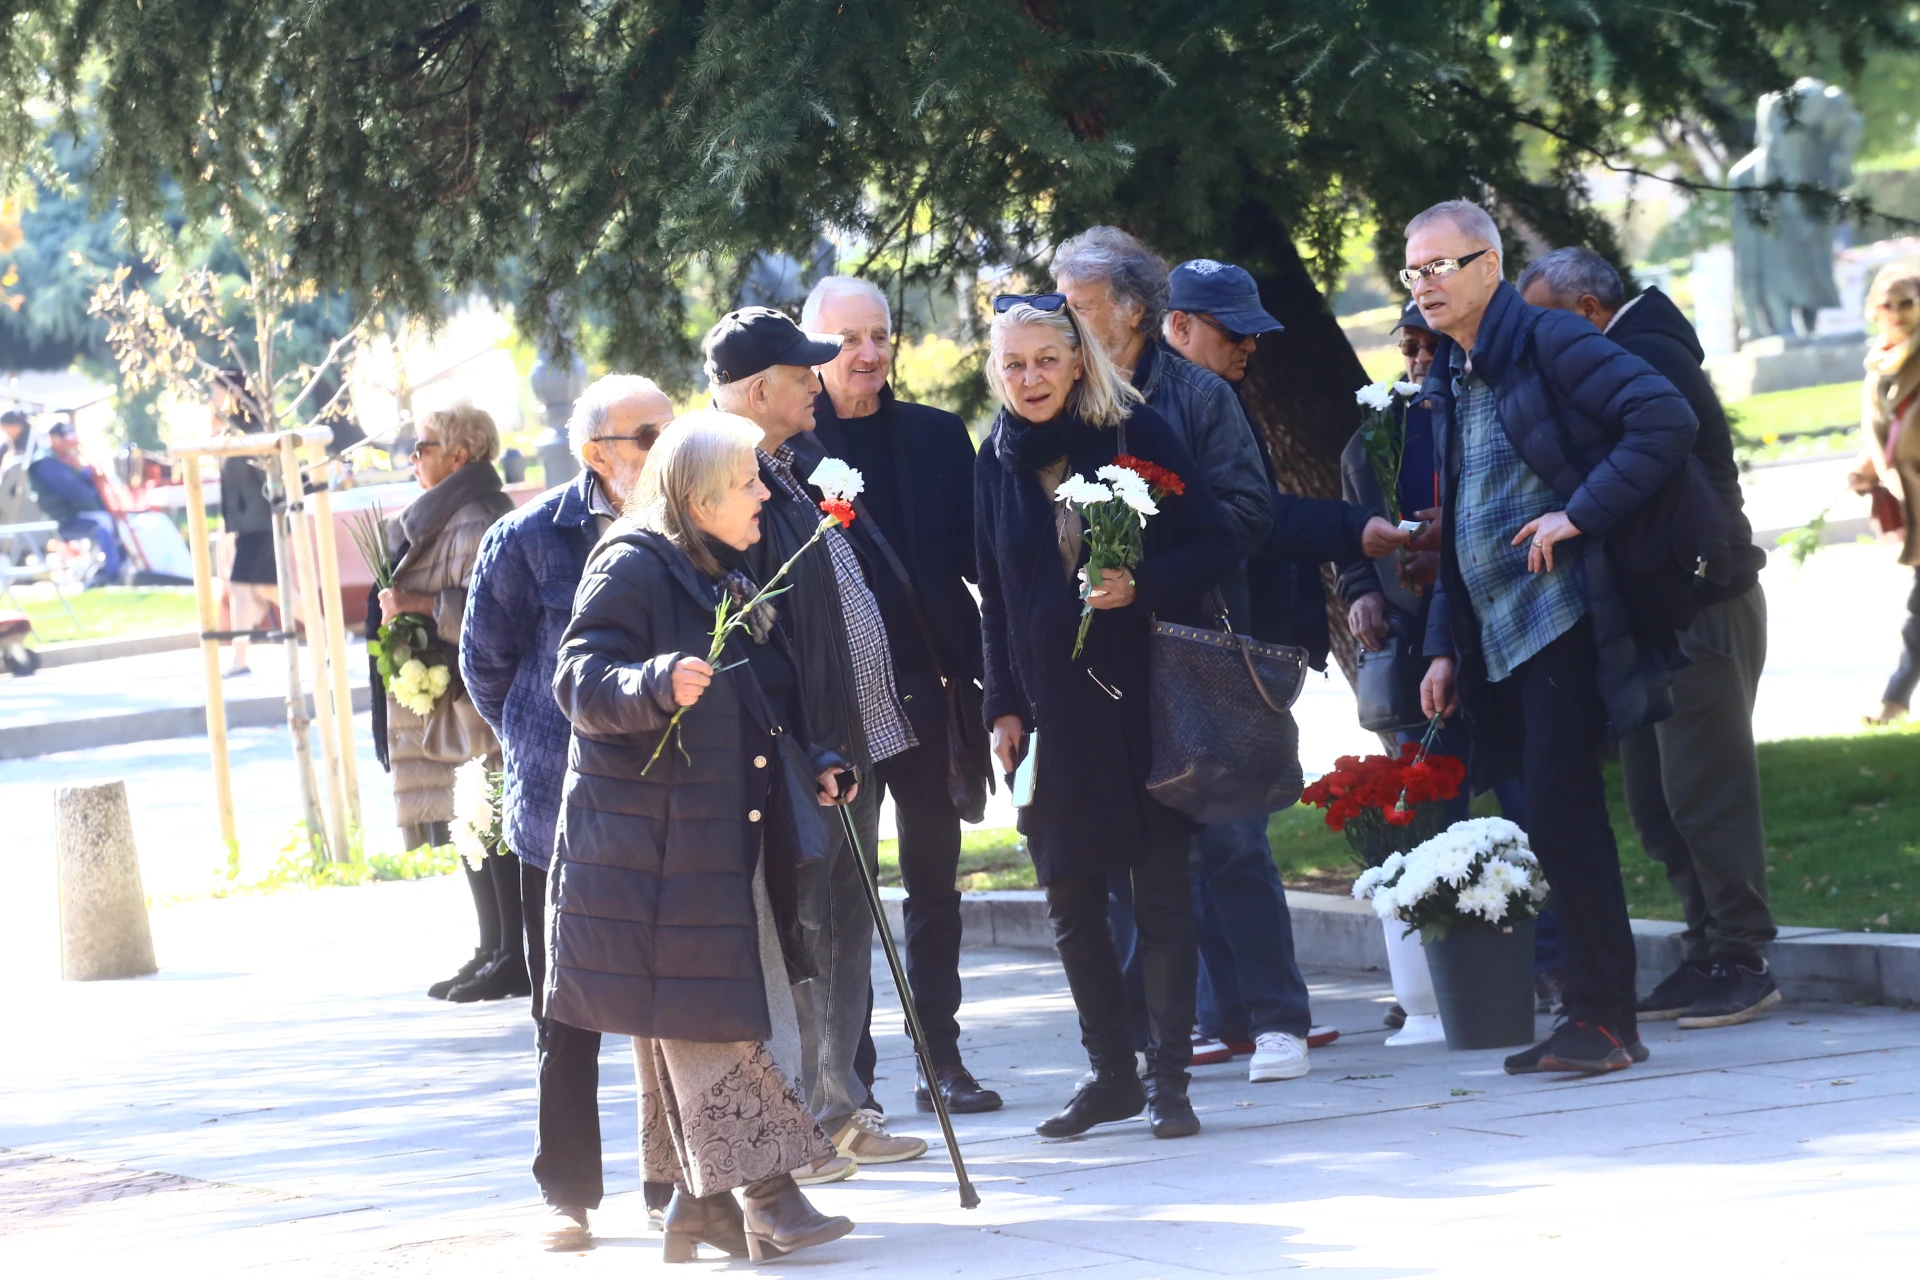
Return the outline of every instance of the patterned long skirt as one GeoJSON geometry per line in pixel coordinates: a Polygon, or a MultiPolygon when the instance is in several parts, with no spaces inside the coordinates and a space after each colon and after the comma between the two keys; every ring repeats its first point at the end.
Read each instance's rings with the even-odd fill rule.
{"type": "Polygon", "coordinates": [[[835,1154],[830,1140],[809,1112],[794,1083],[799,1052],[799,1035],[794,1006],[762,876],[756,871],[754,890],[761,960],[774,1032],[772,1041],[713,1043],[634,1037],[633,1046],[640,1103],[641,1170],[645,1181],[680,1184],[698,1197],[716,1194],[784,1173],[835,1154]]]}

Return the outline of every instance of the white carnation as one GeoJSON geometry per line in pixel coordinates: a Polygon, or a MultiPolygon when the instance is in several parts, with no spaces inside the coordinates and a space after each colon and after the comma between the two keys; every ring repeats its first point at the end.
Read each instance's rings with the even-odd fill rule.
{"type": "Polygon", "coordinates": [[[1401,396],[1409,399],[1419,393],[1422,384],[1410,381],[1396,381],[1391,388],[1401,396]]]}
{"type": "Polygon", "coordinates": [[[1144,516],[1159,514],[1158,510],[1152,499],[1150,487],[1138,473],[1123,467],[1110,464],[1099,468],[1096,474],[1100,478],[1108,482],[1112,492],[1136,512],[1144,516]]]}
{"type": "Polygon", "coordinates": [[[818,489],[830,500],[850,501],[865,491],[862,473],[839,458],[825,457],[817,466],[808,478],[808,483],[818,489]]]}
{"type": "Polygon", "coordinates": [[[1114,496],[1112,489],[1105,485],[1094,483],[1076,474],[1063,479],[1056,489],[1055,500],[1083,507],[1111,501],[1114,496]]]}
{"type": "Polygon", "coordinates": [[[1387,411],[1392,405],[1392,389],[1385,383],[1374,384],[1370,383],[1356,390],[1355,395],[1356,401],[1363,406],[1376,411],[1387,411]]]}
{"type": "Polygon", "coordinates": [[[430,693],[436,698],[445,693],[450,686],[451,680],[451,672],[448,666],[441,664],[427,669],[427,687],[430,693]]]}

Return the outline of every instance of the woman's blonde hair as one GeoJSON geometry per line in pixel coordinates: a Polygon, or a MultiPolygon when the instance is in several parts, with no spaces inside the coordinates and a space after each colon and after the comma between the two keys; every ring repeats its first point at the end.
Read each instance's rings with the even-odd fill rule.
{"type": "Polygon", "coordinates": [[[423,428],[430,427],[438,430],[442,446],[448,453],[465,449],[469,462],[492,462],[499,453],[500,443],[496,425],[488,413],[470,404],[461,404],[429,413],[422,423],[423,428]]]}
{"type": "Polygon", "coordinates": [[[1920,266],[1911,261],[1898,261],[1884,266],[1876,275],[1866,295],[1864,319],[1871,325],[1878,321],[1877,308],[1892,293],[1899,290],[1920,296],[1920,266]]]}
{"type": "Polygon", "coordinates": [[[1119,372],[1099,342],[1088,334],[1069,304],[1048,312],[1024,303],[1018,303],[994,317],[990,331],[990,351],[987,369],[988,383],[1007,410],[1018,415],[1013,397],[1000,373],[1000,362],[1005,332],[1016,325],[1033,324],[1055,331],[1069,349],[1080,355],[1082,375],[1068,393],[1065,408],[1092,426],[1112,427],[1131,416],[1133,406],[1142,402],[1142,395],[1119,372]]]}
{"type": "Polygon", "coordinates": [[[661,432],[649,453],[640,480],[625,505],[623,516],[637,527],[662,535],[683,552],[700,572],[716,578],[722,569],[706,546],[692,515],[695,505],[718,507],[732,485],[742,461],[751,457],[763,438],[762,430],[741,416],[717,410],[701,410],[679,417],[661,432]]]}

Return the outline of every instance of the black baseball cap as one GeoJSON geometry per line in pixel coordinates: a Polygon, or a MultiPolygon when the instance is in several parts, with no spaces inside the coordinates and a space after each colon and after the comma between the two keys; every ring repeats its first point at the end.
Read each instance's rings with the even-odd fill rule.
{"type": "Polygon", "coordinates": [[[841,339],[808,334],[786,315],[769,307],[754,306],[730,312],[712,327],[703,342],[708,377],[714,384],[724,384],[750,377],[776,365],[817,366],[829,363],[842,352],[841,339]]]}
{"type": "Polygon", "coordinates": [[[1284,327],[1261,306],[1257,286],[1249,273],[1235,265],[1204,258],[1182,262],[1169,273],[1169,310],[1209,315],[1221,325],[1237,333],[1252,335],[1282,332],[1284,327]]]}
{"type": "Polygon", "coordinates": [[[1411,328],[1439,336],[1425,320],[1422,312],[1417,302],[1409,301],[1403,311],[1399,321],[1390,332],[1396,332],[1404,328],[1411,328]]]}

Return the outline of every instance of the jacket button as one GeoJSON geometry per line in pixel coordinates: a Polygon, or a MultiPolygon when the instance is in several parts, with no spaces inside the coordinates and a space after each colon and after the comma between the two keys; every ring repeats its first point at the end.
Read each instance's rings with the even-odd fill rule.
{"type": "Polygon", "coordinates": [[[902,703],[910,703],[913,699],[913,694],[907,694],[902,697],[902,703]]]}
{"type": "Polygon", "coordinates": [[[759,822],[762,816],[761,811],[757,809],[749,810],[748,818],[750,822],[759,822]]]}
{"type": "Polygon", "coordinates": [[[753,763],[755,768],[766,768],[768,763],[767,758],[763,755],[755,757],[753,763]]]}

